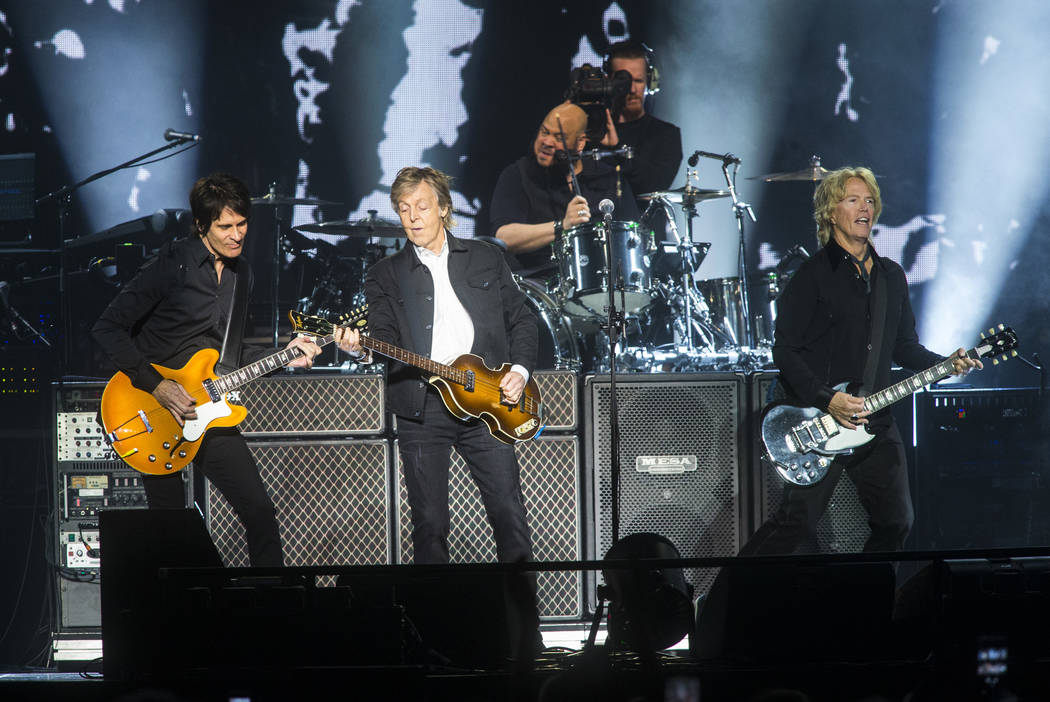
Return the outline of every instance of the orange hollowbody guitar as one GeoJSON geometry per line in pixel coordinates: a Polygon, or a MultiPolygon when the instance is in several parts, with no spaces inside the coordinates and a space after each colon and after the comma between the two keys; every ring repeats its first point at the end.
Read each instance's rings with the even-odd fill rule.
{"type": "MultiPolygon", "coordinates": [[[[503,398],[500,383],[511,368],[511,364],[505,364],[497,369],[488,368],[481,357],[471,354],[463,354],[448,364],[439,363],[421,355],[362,334],[358,337],[363,347],[418,368],[429,374],[428,382],[436,388],[450,413],[461,419],[478,418],[486,424],[491,434],[500,441],[508,444],[533,439],[544,430],[542,398],[535,378],[530,378],[516,403],[508,404],[503,398]]],[[[326,331],[335,325],[348,326],[346,314],[334,323],[324,318],[297,314],[292,315],[294,324],[301,327],[326,331]]]]}
{"type": "MultiPolygon", "coordinates": [[[[107,442],[126,463],[140,472],[153,475],[164,475],[180,471],[193,460],[207,431],[213,428],[236,426],[247,416],[246,408],[230,401],[228,394],[250,381],[287,365],[303,354],[298,348],[287,348],[220,377],[214,371],[220,353],[213,349],[204,349],[194,354],[182,368],[173,369],[151,364],[164,378],[176,381],[196,400],[196,419],[188,420],[181,427],[170,411],[159,404],[153,394],[135,388],[126,374],[118,372],[109,381],[103,393],[100,412],[107,442]]],[[[348,316],[347,326],[364,323],[365,311],[361,307],[348,316]]],[[[297,324],[295,315],[290,313],[295,333],[315,335],[315,331],[297,324]]],[[[314,339],[320,347],[334,340],[333,334],[314,339]]]]}

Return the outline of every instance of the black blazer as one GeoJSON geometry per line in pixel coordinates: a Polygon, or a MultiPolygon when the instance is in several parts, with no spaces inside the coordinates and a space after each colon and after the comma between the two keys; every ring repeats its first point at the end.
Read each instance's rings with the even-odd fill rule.
{"type": "MultiPolygon", "coordinates": [[[[448,271],[452,288],[474,323],[474,338],[471,353],[480,356],[490,368],[496,368],[505,363],[520,364],[532,374],[537,358],[537,321],[513,277],[500,249],[486,242],[458,239],[446,232],[449,249],[448,271]]],[[[430,271],[419,259],[413,245],[409,244],[399,252],[374,264],[368,271],[365,282],[370,336],[428,357],[431,349],[434,312],[434,286],[430,271]]],[[[396,416],[421,417],[427,386],[421,371],[397,361],[387,359],[389,363],[387,383],[387,406],[396,416]]]]}

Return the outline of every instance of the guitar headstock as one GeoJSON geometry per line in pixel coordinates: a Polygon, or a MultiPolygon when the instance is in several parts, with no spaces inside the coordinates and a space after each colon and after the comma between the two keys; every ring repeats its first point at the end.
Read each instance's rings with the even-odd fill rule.
{"type": "Polygon", "coordinates": [[[366,304],[353,309],[346,313],[340,315],[333,321],[323,317],[290,310],[288,315],[293,327],[293,333],[307,334],[313,336],[326,336],[333,333],[336,328],[341,327],[363,330],[367,325],[367,316],[368,308],[366,304]]]}
{"type": "Polygon", "coordinates": [[[1017,355],[1016,349],[1019,344],[1017,336],[1012,328],[1000,324],[988,330],[988,336],[981,332],[981,342],[975,346],[974,351],[979,358],[993,357],[991,362],[996,365],[1000,360],[1005,361],[1017,355]]]}

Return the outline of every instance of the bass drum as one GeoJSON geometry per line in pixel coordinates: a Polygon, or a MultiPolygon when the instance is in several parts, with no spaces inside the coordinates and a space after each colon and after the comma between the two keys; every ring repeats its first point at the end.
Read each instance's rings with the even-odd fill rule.
{"type": "Polygon", "coordinates": [[[544,285],[534,280],[515,276],[516,281],[525,296],[527,305],[536,316],[538,323],[538,348],[536,370],[580,370],[579,347],[569,319],[563,314],[554,299],[548,294],[544,285]]]}

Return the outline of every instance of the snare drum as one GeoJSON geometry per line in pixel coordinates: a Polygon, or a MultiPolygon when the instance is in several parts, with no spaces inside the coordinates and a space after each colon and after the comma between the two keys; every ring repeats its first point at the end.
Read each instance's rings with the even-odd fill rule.
{"type": "MultiPolygon", "coordinates": [[[[610,270],[622,276],[624,311],[629,314],[636,313],[646,307],[651,300],[650,256],[654,248],[651,232],[643,233],[637,222],[627,221],[612,221],[607,231],[603,223],[595,223],[578,226],[564,233],[558,260],[563,308],[568,315],[587,318],[605,317],[608,300],[608,281],[610,270]],[[605,238],[611,239],[613,261],[611,267],[606,261],[605,238]]],[[[616,302],[620,303],[618,288],[616,302]]]]}
{"type": "Polygon", "coordinates": [[[567,369],[576,370],[580,369],[579,347],[571,325],[571,321],[562,314],[557,303],[546,291],[541,284],[533,280],[514,276],[526,300],[526,304],[536,316],[538,321],[538,350],[535,368],[539,370],[556,369],[567,369]]]}

